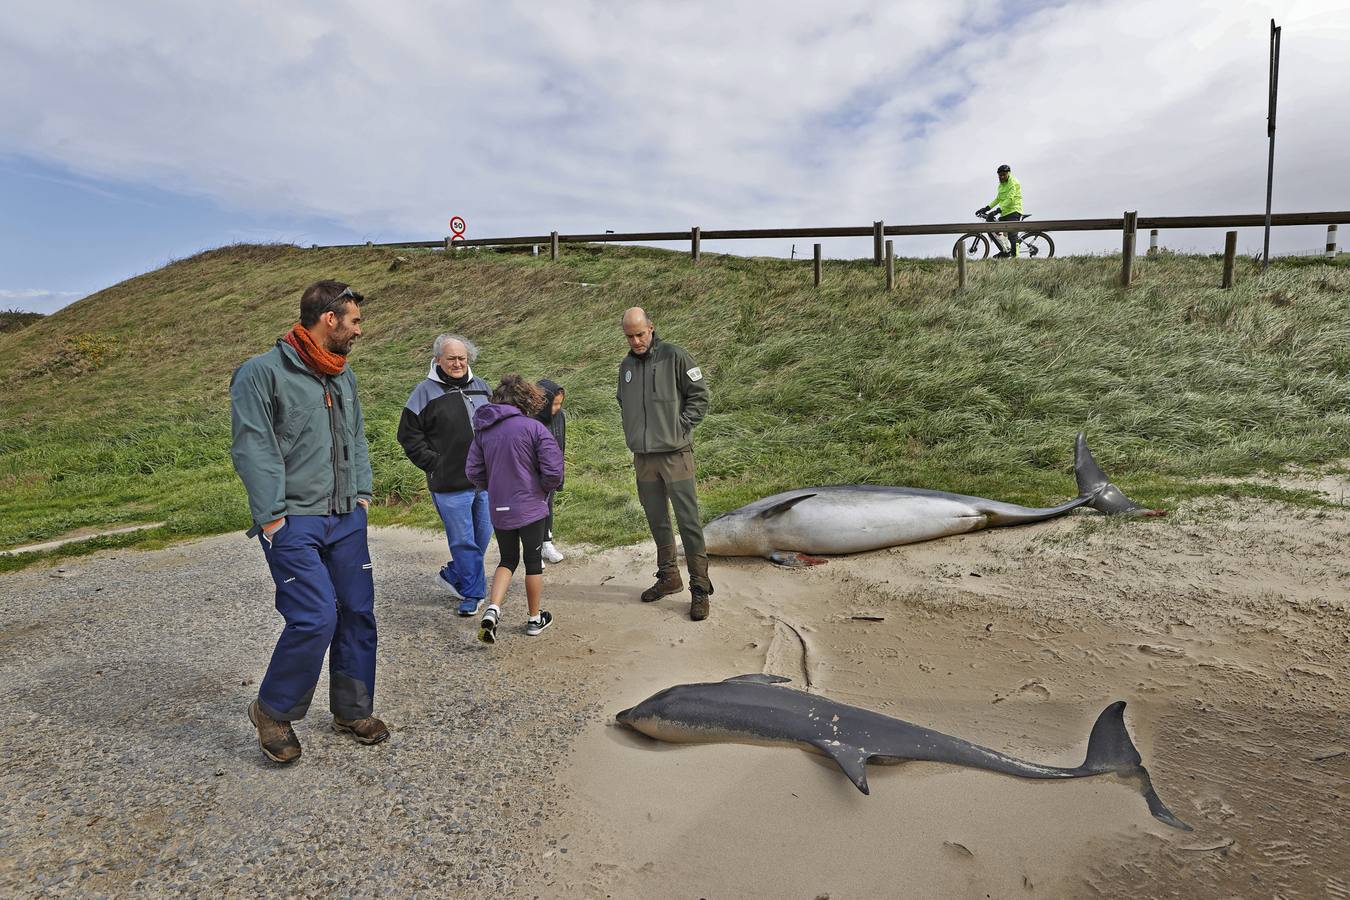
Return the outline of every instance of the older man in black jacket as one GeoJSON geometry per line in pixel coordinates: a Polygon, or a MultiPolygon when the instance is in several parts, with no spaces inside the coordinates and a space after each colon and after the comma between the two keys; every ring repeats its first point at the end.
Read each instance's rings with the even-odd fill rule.
{"type": "Polygon", "coordinates": [[[477,360],[478,349],[466,338],[456,334],[440,334],[433,343],[433,358],[427,377],[415,387],[405,406],[396,435],[410,461],[425,472],[434,504],[443,521],[452,558],[438,571],[436,583],[460,600],[459,616],[476,615],[487,592],[483,560],[492,532],[486,492],[477,490],[465,475],[465,463],[474,434],[472,420],[474,411],[488,402],[490,392],[486,382],[472,373],[471,364],[477,360]]]}

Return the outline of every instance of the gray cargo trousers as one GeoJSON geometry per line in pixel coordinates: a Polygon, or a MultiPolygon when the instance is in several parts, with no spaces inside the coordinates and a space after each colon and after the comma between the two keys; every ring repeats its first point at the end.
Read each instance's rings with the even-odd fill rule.
{"type": "Polygon", "coordinates": [[[694,458],[692,448],[669,452],[633,454],[638,495],[658,550],[658,575],[677,571],[674,536],[669,511],[673,507],[685,554],[690,580],[690,588],[711,595],[714,591],[708,575],[708,562],[696,493],[694,458]]]}

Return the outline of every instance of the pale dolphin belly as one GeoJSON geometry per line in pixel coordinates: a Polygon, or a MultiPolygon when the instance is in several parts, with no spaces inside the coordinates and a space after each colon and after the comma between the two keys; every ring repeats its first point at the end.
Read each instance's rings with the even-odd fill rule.
{"type": "Polygon", "coordinates": [[[988,525],[988,516],[964,500],[953,497],[893,492],[885,489],[865,491],[837,490],[806,499],[766,523],[765,538],[774,549],[830,554],[846,554],[929,540],[978,530],[988,525]]]}

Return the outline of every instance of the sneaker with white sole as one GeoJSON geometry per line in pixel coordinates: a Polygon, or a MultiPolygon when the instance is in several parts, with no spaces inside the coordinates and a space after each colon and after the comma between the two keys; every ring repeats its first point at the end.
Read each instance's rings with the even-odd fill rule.
{"type": "Polygon", "coordinates": [[[484,598],[463,598],[458,608],[458,615],[465,617],[470,617],[477,614],[481,608],[484,598]]]}
{"type": "Polygon", "coordinates": [[[556,548],[552,541],[546,541],[542,543],[541,554],[543,560],[548,563],[553,564],[559,563],[565,559],[564,555],[556,548]]]}
{"type": "Polygon", "coordinates": [[[526,629],[526,634],[530,636],[537,636],[552,623],[553,618],[550,612],[546,611],[541,611],[538,619],[531,618],[527,620],[526,629]]]}
{"type": "Polygon", "coordinates": [[[449,592],[455,600],[460,600],[464,599],[461,593],[447,577],[448,565],[439,570],[436,576],[437,584],[443,589],[449,592]]]}
{"type": "Polygon", "coordinates": [[[497,609],[490,606],[481,621],[478,636],[478,640],[484,643],[491,644],[495,643],[495,635],[497,626],[499,619],[499,613],[497,609]]]}

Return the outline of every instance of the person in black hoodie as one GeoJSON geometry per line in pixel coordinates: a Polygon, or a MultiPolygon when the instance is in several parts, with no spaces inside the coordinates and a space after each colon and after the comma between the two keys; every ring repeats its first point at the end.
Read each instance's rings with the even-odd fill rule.
{"type": "MultiPolygon", "coordinates": [[[[537,418],[549,428],[561,451],[565,455],[566,414],[563,410],[565,391],[561,385],[549,379],[543,379],[536,383],[544,394],[545,403],[537,418]]],[[[546,539],[542,546],[542,557],[546,563],[559,563],[566,557],[553,544],[554,495],[563,488],[561,482],[559,487],[548,495],[549,512],[546,524],[546,539]]]]}
{"type": "Polygon", "coordinates": [[[490,391],[486,383],[471,371],[479,353],[471,341],[457,334],[440,334],[433,344],[433,357],[428,375],[412,392],[403,410],[396,436],[409,460],[425,472],[432,498],[446,530],[451,558],[437,573],[437,583],[460,601],[459,616],[477,615],[487,591],[484,569],[484,555],[493,533],[486,492],[476,489],[465,473],[465,463],[474,434],[472,421],[474,412],[489,402],[490,391]]]}

